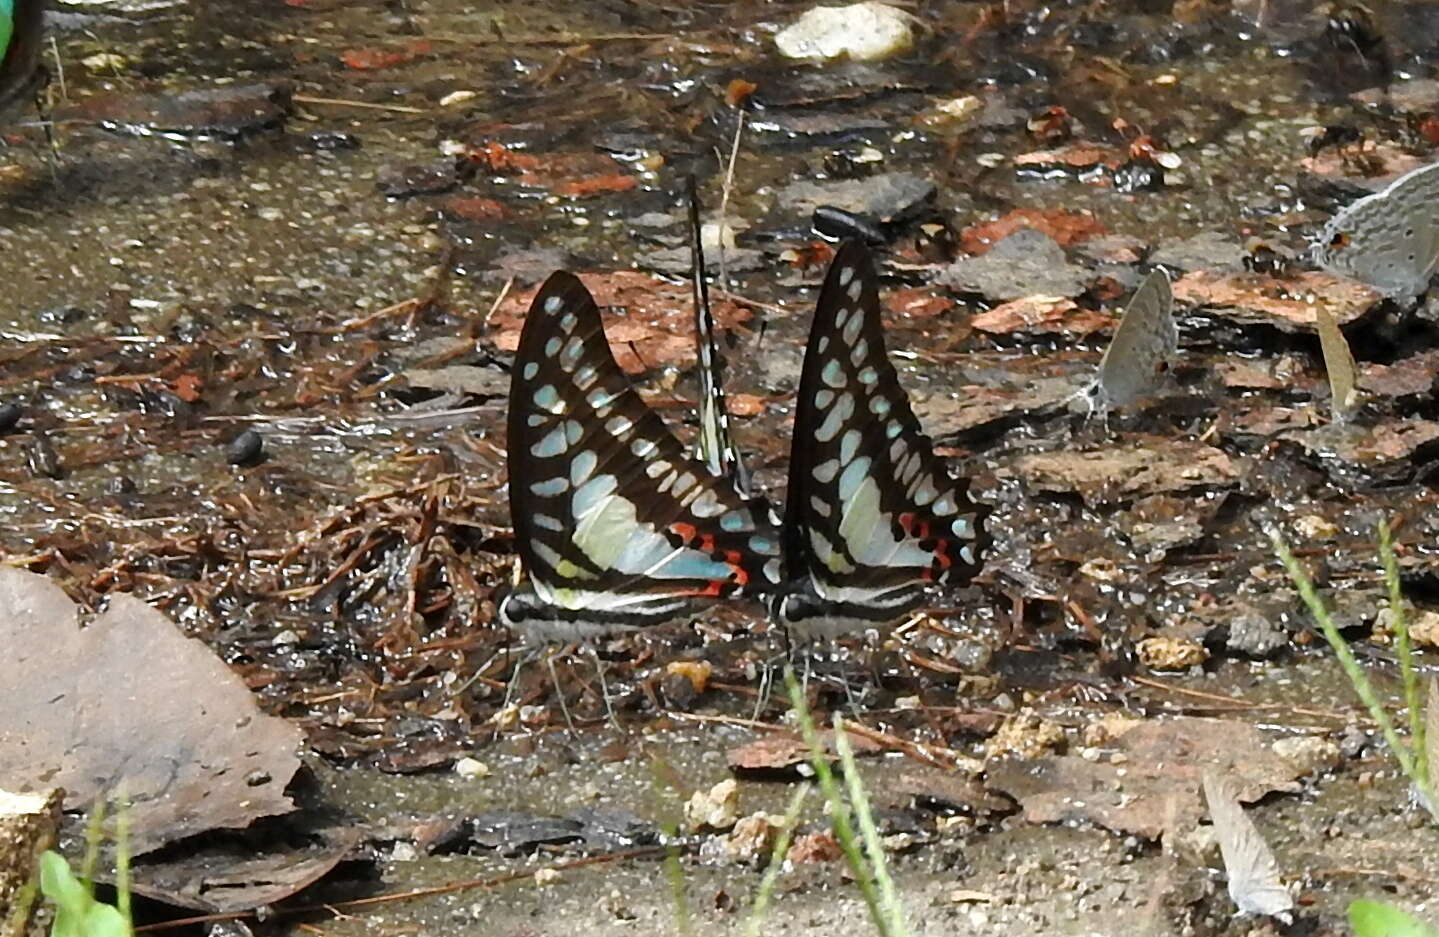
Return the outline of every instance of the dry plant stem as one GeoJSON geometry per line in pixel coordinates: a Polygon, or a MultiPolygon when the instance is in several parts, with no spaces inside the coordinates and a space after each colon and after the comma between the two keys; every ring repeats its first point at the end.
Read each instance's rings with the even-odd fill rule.
{"type": "Polygon", "coordinates": [[[873,874],[878,884],[882,910],[888,921],[889,933],[898,937],[908,937],[909,932],[899,897],[892,877],[888,872],[882,844],[852,750],[847,738],[846,726],[842,717],[836,714],[834,722],[836,748],[843,770],[850,801],[853,806],[873,874]]]}
{"type": "Polygon", "coordinates": [[[133,926],[130,886],[130,858],[128,852],[128,841],[130,829],[130,820],[128,812],[129,803],[122,786],[117,805],[115,821],[116,862],[115,873],[116,906],[124,921],[128,933],[133,926]]]}
{"type": "Polygon", "coordinates": [[[1397,759],[1404,774],[1411,779],[1415,778],[1413,759],[1409,750],[1401,741],[1387,712],[1315,590],[1306,572],[1296,559],[1279,533],[1275,531],[1270,534],[1276,551],[1304,601],[1333,650],[1356,693],[1380,728],[1386,742],[1397,759]]]}
{"type": "Polygon", "coordinates": [[[792,666],[787,666],[784,673],[786,687],[806,744],[810,751],[810,760],[827,805],[833,830],[857,883],[880,937],[900,937],[891,933],[875,884],[862,853],[850,818],[849,809],[828,762],[792,666]]]}
{"type": "Polygon", "coordinates": [[[1412,644],[1403,607],[1397,560],[1394,552],[1392,536],[1387,520],[1381,519],[1378,528],[1380,554],[1389,598],[1392,626],[1394,631],[1410,731],[1410,737],[1415,759],[1415,773],[1413,777],[1419,787],[1427,791],[1429,787],[1430,768],[1426,754],[1424,718],[1420,698],[1419,679],[1413,663],[1412,644]]]}
{"type": "Polygon", "coordinates": [[[756,894],[750,915],[747,921],[745,931],[746,937],[761,937],[766,912],[779,875],[782,870],[801,808],[811,789],[807,784],[799,787],[792,796],[783,819],[781,829],[771,852],[769,860],[756,894]]]}

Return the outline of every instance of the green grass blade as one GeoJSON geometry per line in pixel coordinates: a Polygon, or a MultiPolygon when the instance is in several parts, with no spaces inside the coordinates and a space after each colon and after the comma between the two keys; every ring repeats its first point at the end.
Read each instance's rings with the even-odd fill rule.
{"type": "Polygon", "coordinates": [[[1317,594],[1306,572],[1293,555],[1279,532],[1271,531],[1271,538],[1278,555],[1325,638],[1333,649],[1340,664],[1355,691],[1377,724],[1406,777],[1415,779],[1414,763],[1410,752],[1400,739],[1387,712],[1322,601],[1317,594]]]}
{"type": "Polygon", "coordinates": [[[785,681],[793,709],[800,724],[803,737],[810,751],[810,758],[819,786],[828,806],[833,830],[852,872],[876,929],[882,937],[899,937],[890,933],[888,919],[883,910],[876,885],[862,853],[850,819],[848,805],[835,779],[792,667],[785,667],[785,681]]]}
{"type": "Polygon", "coordinates": [[[910,933],[893,879],[888,871],[884,850],[844,725],[844,720],[837,715],[834,720],[836,747],[842,767],[850,801],[853,806],[873,874],[877,882],[882,906],[889,922],[890,933],[897,937],[909,937],[910,933]]]}
{"type": "Polygon", "coordinates": [[[745,930],[746,937],[761,937],[761,931],[773,891],[783,867],[800,811],[810,791],[810,786],[806,784],[799,786],[792,796],[759,886],[745,930]]]}
{"type": "Polygon", "coordinates": [[[1410,743],[1414,754],[1415,772],[1412,778],[1420,788],[1428,790],[1430,773],[1424,740],[1425,732],[1418,676],[1414,666],[1411,641],[1402,599],[1399,572],[1390,529],[1387,520],[1381,519],[1378,526],[1379,548],[1388,594],[1392,625],[1394,632],[1409,726],[1410,743]]]}

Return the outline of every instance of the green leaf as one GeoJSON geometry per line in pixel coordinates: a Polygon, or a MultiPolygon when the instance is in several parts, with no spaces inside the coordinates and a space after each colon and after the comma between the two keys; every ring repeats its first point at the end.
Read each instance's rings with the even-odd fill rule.
{"type": "Polygon", "coordinates": [[[82,913],[91,900],[91,896],[85,887],[74,875],[67,861],[56,852],[48,850],[42,854],[40,861],[40,883],[42,892],[61,912],[82,913]]]}
{"type": "Polygon", "coordinates": [[[1348,914],[1351,924],[1358,937],[1439,937],[1439,931],[1405,912],[1390,905],[1369,900],[1359,899],[1349,903],[1348,914]]]}
{"type": "Polygon", "coordinates": [[[84,919],[84,934],[88,937],[129,937],[131,931],[119,910],[113,906],[97,902],[89,910],[84,919]]]}

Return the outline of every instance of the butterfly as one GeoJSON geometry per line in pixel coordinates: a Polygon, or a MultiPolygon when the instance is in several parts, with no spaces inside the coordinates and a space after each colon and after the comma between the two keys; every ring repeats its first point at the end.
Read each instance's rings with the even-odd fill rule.
{"type": "Polygon", "coordinates": [[[876,276],[868,249],[852,240],[837,250],[820,291],[800,377],[782,538],[786,586],[770,600],[772,616],[802,633],[829,633],[890,620],[917,607],[931,583],[964,585],[978,574],[989,538],[984,524],[990,510],[968,498],[968,482],[952,480],[920,427],[886,352],[876,276]]]}
{"type": "Polygon", "coordinates": [[[1172,313],[1173,298],[1169,279],[1160,269],[1151,272],[1134,293],[1102,358],[1095,377],[1080,393],[1088,402],[1091,412],[1107,413],[1111,408],[1130,406],[1155,390],[1178,349],[1178,331],[1172,313]]]}
{"type": "Polygon", "coordinates": [[[1439,269],[1439,162],[1407,172],[1382,190],[1355,201],[1330,219],[1321,231],[1313,247],[1314,261],[1324,269],[1368,283],[1390,298],[1408,303],[1426,290],[1433,274],[1439,269]]]}
{"type": "Polygon", "coordinates": [[[1257,828],[1245,813],[1228,782],[1211,771],[1206,771],[1202,778],[1202,784],[1228,879],[1228,893],[1242,913],[1270,915],[1289,925],[1294,904],[1291,895],[1280,879],[1276,860],[1257,828]]]}
{"type": "Polygon", "coordinates": [[[687,455],[682,444],[639,396],[611,354],[595,299],[576,277],[562,270],[551,275],[536,295],[526,317],[512,371],[507,437],[510,507],[522,577],[499,602],[498,621],[528,637],[579,639],[661,622],[689,612],[705,600],[737,595],[758,595],[777,586],[780,569],[778,537],[766,518],[725,478],[687,455]]]}
{"type": "Polygon", "coordinates": [[[1317,330],[1331,393],[1331,409],[1334,422],[1339,423],[1347,421],[1359,404],[1359,392],[1356,385],[1356,364],[1349,344],[1333,315],[1325,305],[1319,303],[1315,308],[1317,330]]]}

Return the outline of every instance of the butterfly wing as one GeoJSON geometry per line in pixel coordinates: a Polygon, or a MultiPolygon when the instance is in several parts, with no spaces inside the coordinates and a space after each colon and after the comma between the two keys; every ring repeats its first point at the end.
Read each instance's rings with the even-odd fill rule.
{"type": "Polygon", "coordinates": [[[1089,391],[1097,409],[1128,406],[1155,390],[1178,348],[1178,333],[1172,310],[1173,300],[1169,279],[1160,269],[1150,273],[1134,294],[1099,365],[1097,376],[1089,391]]]}
{"type": "Polygon", "coordinates": [[[646,406],[611,355],[596,302],[577,277],[558,271],[539,289],[524,324],[512,376],[508,430],[509,490],[517,549],[527,581],[506,599],[500,617],[523,630],[580,635],[620,627],[655,623],[688,610],[698,599],[761,591],[779,578],[778,544],[732,487],[689,458],[659,417],[646,406]]]}
{"type": "Polygon", "coordinates": [[[1331,404],[1334,422],[1345,422],[1358,404],[1358,394],[1356,384],[1356,366],[1351,349],[1336,320],[1325,305],[1319,303],[1315,308],[1317,329],[1331,393],[1331,404]]]}
{"type": "Polygon", "coordinates": [[[1322,229],[1315,244],[1314,258],[1322,268],[1368,283],[1391,298],[1407,302],[1426,290],[1431,276],[1439,266],[1439,162],[1409,172],[1379,192],[1357,200],[1335,215],[1322,229]]]}
{"type": "Polygon", "coordinates": [[[1238,908],[1244,913],[1271,915],[1286,921],[1293,906],[1293,898],[1280,879],[1276,861],[1263,837],[1241,807],[1230,785],[1211,770],[1202,776],[1203,788],[1228,878],[1228,892],[1238,908]]]}
{"type": "Polygon", "coordinates": [[[693,175],[688,181],[692,263],[691,275],[694,307],[699,383],[699,433],[696,445],[696,456],[714,476],[728,478],[743,497],[752,497],[752,485],[740,453],[731,436],[723,387],[723,359],[718,351],[713,318],[710,310],[697,195],[693,175]]]}
{"type": "Polygon", "coordinates": [[[783,536],[786,576],[793,590],[779,606],[780,618],[792,622],[811,615],[879,621],[891,619],[918,605],[927,583],[965,584],[979,572],[988,537],[984,524],[989,510],[968,498],[968,482],[951,479],[923,432],[885,350],[875,272],[867,248],[849,241],[836,253],[821,290],[803,364],[797,403],[783,536]]]}

